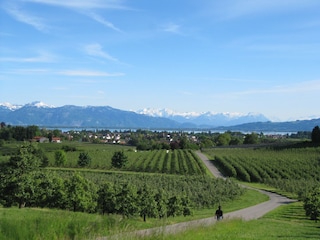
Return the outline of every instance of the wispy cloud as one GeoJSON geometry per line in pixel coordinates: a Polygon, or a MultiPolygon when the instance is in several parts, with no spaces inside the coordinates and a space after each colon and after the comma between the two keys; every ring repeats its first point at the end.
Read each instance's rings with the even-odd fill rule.
{"type": "Polygon", "coordinates": [[[92,12],[88,12],[87,15],[96,21],[111,29],[121,33],[123,32],[112,23],[104,19],[104,18],[97,14],[92,12]]]}
{"type": "Polygon", "coordinates": [[[122,0],[74,0],[70,1],[64,0],[22,0],[26,2],[31,2],[40,4],[51,5],[70,9],[81,13],[91,18],[97,22],[102,24],[107,27],[113,30],[119,32],[123,32],[118,28],[111,22],[107,20],[93,11],[99,9],[122,10],[126,10],[130,9],[128,8],[124,5],[122,0]]]}
{"type": "Polygon", "coordinates": [[[85,9],[97,9],[101,8],[114,9],[127,9],[123,4],[123,0],[74,0],[70,1],[62,0],[22,0],[25,2],[30,2],[57,6],[70,8],[85,9]]]}
{"type": "Polygon", "coordinates": [[[317,0],[308,0],[304,1],[298,0],[261,0],[257,1],[247,0],[240,1],[236,0],[225,0],[223,1],[214,2],[210,1],[209,3],[210,7],[206,6],[207,10],[205,11],[213,11],[215,15],[221,16],[219,17],[225,20],[232,19],[244,16],[260,14],[277,13],[292,11],[297,9],[310,8],[320,6],[320,2],[317,0]]]}
{"type": "Polygon", "coordinates": [[[163,25],[161,29],[163,31],[176,34],[181,34],[181,26],[177,24],[173,23],[168,23],[170,24],[163,25]]]}
{"type": "Polygon", "coordinates": [[[37,56],[31,57],[2,57],[0,58],[0,62],[16,62],[33,63],[39,62],[43,63],[54,62],[54,57],[51,55],[47,53],[42,53],[37,56]]]}
{"type": "Polygon", "coordinates": [[[271,88],[258,89],[254,89],[232,93],[232,94],[239,95],[246,95],[267,94],[275,94],[298,93],[319,92],[320,90],[320,80],[313,80],[311,81],[307,81],[301,82],[285,85],[281,85],[275,86],[271,88]]]}
{"type": "Polygon", "coordinates": [[[124,76],[124,73],[111,73],[98,71],[82,70],[63,70],[65,71],[60,71],[56,73],[59,74],[67,76],[73,76],[90,77],[113,77],[124,76]]]}
{"type": "Polygon", "coordinates": [[[120,61],[116,58],[112,56],[106,52],[105,52],[100,44],[94,43],[95,44],[90,44],[85,46],[84,48],[86,53],[91,56],[104,58],[105,59],[116,62],[118,62],[120,61]]]}
{"type": "Polygon", "coordinates": [[[17,7],[12,5],[13,6],[7,6],[5,9],[10,15],[18,21],[22,22],[26,24],[30,25],[38,30],[43,32],[47,32],[49,28],[45,23],[44,19],[39,18],[32,15],[24,11],[23,11],[17,7]]]}

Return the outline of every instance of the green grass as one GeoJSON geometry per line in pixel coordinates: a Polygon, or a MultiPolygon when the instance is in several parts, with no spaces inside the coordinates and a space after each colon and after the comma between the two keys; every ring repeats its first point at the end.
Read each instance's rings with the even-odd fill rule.
{"type": "Polygon", "coordinates": [[[262,218],[258,220],[246,221],[248,222],[239,219],[229,220],[224,220],[214,225],[207,227],[197,227],[178,234],[165,236],[156,236],[146,237],[142,239],[183,240],[237,240],[256,239],[263,240],[278,239],[289,240],[293,239],[298,240],[303,239],[316,240],[320,239],[320,234],[319,230],[320,224],[307,219],[304,214],[304,211],[302,207],[302,203],[298,202],[288,205],[282,206],[267,214],[262,218]]]}
{"type": "MultiPolygon", "coordinates": [[[[161,220],[148,218],[146,222],[143,222],[143,219],[139,217],[124,219],[119,216],[113,215],[107,216],[103,216],[95,214],[90,214],[58,210],[31,208],[20,209],[16,208],[0,208],[0,239],[31,239],[87,239],[94,238],[98,236],[106,236],[115,234],[121,232],[129,232],[135,229],[144,229],[202,218],[213,217],[215,209],[210,209],[194,210],[194,216],[169,218],[161,220]]],[[[223,211],[229,212],[253,205],[261,202],[267,200],[265,196],[253,190],[248,190],[238,200],[223,204],[223,211]]]]}
{"type": "Polygon", "coordinates": [[[91,214],[69,212],[67,211],[43,209],[33,209],[28,208],[24,209],[10,208],[0,208],[0,239],[13,240],[22,240],[29,239],[27,240],[40,239],[89,239],[97,236],[97,233],[104,235],[117,232],[120,229],[125,228],[119,217],[113,216],[89,215],[91,214]]]}

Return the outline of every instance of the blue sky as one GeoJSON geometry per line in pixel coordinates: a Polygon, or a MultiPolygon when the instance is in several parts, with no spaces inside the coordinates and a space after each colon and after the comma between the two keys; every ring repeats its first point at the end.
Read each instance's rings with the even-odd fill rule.
{"type": "Polygon", "coordinates": [[[69,104],[83,106],[109,106],[125,110],[136,110],[144,108],[168,108],[180,112],[234,112],[245,113],[254,112],[261,113],[272,120],[280,121],[301,119],[309,117],[320,117],[320,109],[318,103],[320,88],[320,1],[316,0],[165,0],[157,1],[137,0],[2,0],[0,4],[0,102],[23,104],[39,100],[51,105],[60,106],[69,104]]]}

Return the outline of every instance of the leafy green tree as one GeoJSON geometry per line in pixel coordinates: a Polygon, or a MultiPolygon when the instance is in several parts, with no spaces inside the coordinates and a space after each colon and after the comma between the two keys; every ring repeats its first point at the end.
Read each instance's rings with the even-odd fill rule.
{"type": "Polygon", "coordinates": [[[97,191],[96,187],[93,183],[86,179],[78,173],[74,173],[72,177],[66,181],[66,196],[67,208],[73,210],[74,212],[78,211],[87,212],[93,212],[96,210],[97,202],[97,191]]]}
{"type": "Polygon", "coordinates": [[[156,193],[154,197],[157,204],[157,214],[159,218],[163,218],[166,217],[167,213],[167,203],[168,199],[166,195],[164,190],[162,189],[160,189],[158,193],[156,193]]]}
{"type": "Polygon", "coordinates": [[[5,140],[4,139],[0,139],[0,147],[3,147],[5,144],[5,140]]]}
{"type": "Polygon", "coordinates": [[[38,149],[35,154],[36,154],[36,156],[40,159],[41,163],[41,167],[47,167],[49,164],[49,159],[42,148],[38,148],[38,149]]]}
{"type": "Polygon", "coordinates": [[[180,140],[179,145],[181,149],[188,149],[189,145],[189,142],[186,136],[183,136],[180,140]]]}
{"type": "Polygon", "coordinates": [[[150,188],[145,184],[137,191],[138,199],[139,213],[143,218],[144,222],[146,221],[146,217],[157,217],[157,204],[155,200],[154,195],[150,188]]]}
{"type": "Polygon", "coordinates": [[[115,206],[116,213],[123,215],[125,217],[133,216],[137,214],[138,209],[137,202],[137,192],[135,188],[131,185],[129,183],[125,183],[118,186],[116,194],[116,208],[115,206]]]}
{"type": "Polygon", "coordinates": [[[320,130],[319,126],[315,126],[317,127],[314,127],[311,134],[311,138],[313,143],[320,143],[320,130]]]}
{"type": "Polygon", "coordinates": [[[67,161],[66,154],[63,150],[56,150],[55,153],[55,163],[57,166],[61,166],[65,165],[66,161],[67,161]]]}
{"type": "Polygon", "coordinates": [[[16,154],[10,157],[9,162],[2,164],[0,171],[1,189],[0,194],[2,199],[5,206],[11,206],[18,203],[19,208],[21,208],[28,204],[35,194],[36,188],[35,180],[38,173],[39,173],[41,161],[40,160],[35,153],[37,152],[37,146],[33,144],[27,143],[23,143],[17,150],[16,154]]]}
{"type": "Polygon", "coordinates": [[[62,178],[58,176],[53,172],[42,172],[37,175],[37,177],[35,183],[37,190],[37,191],[34,196],[33,203],[34,207],[43,207],[56,208],[65,209],[66,207],[66,192],[64,182],[62,178]]]}
{"type": "Polygon", "coordinates": [[[188,216],[192,214],[191,207],[190,209],[191,203],[191,201],[189,197],[187,196],[185,196],[181,198],[182,209],[182,213],[184,216],[188,216]]]}
{"type": "Polygon", "coordinates": [[[98,208],[102,213],[103,214],[108,213],[106,214],[115,213],[116,201],[116,193],[113,184],[112,185],[109,181],[101,186],[98,192],[98,208]]]}
{"type": "Polygon", "coordinates": [[[81,167],[89,166],[91,163],[91,158],[87,152],[81,152],[79,155],[78,161],[78,165],[81,167]]]}
{"type": "Polygon", "coordinates": [[[123,151],[116,151],[112,157],[112,162],[111,162],[113,167],[117,168],[121,168],[125,166],[126,163],[128,158],[124,153],[123,151]]]}
{"type": "Polygon", "coordinates": [[[226,133],[221,134],[218,136],[216,141],[218,146],[224,146],[229,145],[229,144],[231,140],[231,136],[230,134],[226,132],[226,133]]]}
{"type": "Polygon", "coordinates": [[[311,220],[315,220],[315,221],[319,220],[320,214],[320,187],[314,189],[305,196],[304,201],[304,207],[306,214],[306,216],[309,216],[311,220]]]}
{"type": "Polygon", "coordinates": [[[168,205],[167,209],[168,209],[167,215],[168,217],[173,216],[171,217],[180,216],[183,212],[183,208],[181,198],[177,197],[178,196],[174,196],[168,199],[168,205]]]}
{"type": "Polygon", "coordinates": [[[244,140],[244,144],[257,144],[259,141],[259,137],[257,133],[253,133],[249,134],[246,134],[244,140]]]}

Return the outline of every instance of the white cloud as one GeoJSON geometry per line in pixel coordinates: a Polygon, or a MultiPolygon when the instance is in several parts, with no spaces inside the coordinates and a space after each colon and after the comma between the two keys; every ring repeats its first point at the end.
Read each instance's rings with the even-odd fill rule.
{"type": "Polygon", "coordinates": [[[15,6],[11,6],[6,8],[6,11],[13,17],[18,21],[22,22],[26,24],[30,25],[40,31],[45,32],[48,30],[48,26],[45,23],[43,19],[33,16],[21,10],[15,6]]]}
{"type": "Polygon", "coordinates": [[[115,27],[114,24],[106,20],[102,17],[99,15],[95,13],[87,13],[87,15],[96,21],[104,25],[109,28],[118,32],[122,32],[119,28],[115,27]]]}
{"type": "Polygon", "coordinates": [[[97,57],[100,57],[111,61],[118,62],[120,61],[116,58],[108,54],[107,52],[103,51],[102,46],[100,44],[94,43],[95,44],[90,44],[85,46],[85,52],[89,55],[97,57]]]}
{"type": "Polygon", "coordinates": [[[25,2],[30,2],[57,6],[70,8],[85,9],[97,9],[101,8],[114,9],[128,9],[121,3],[124,1],[120,0],[69,0],[71,1],[63,0],[21,0],[25,2]]]}
{"type": "Polygon", "coordinates": [[[236,0],[226,0],[222,1],[214,2],[209,0],[209,6],[207,5],[205,11],[213,11],[214,14],[218,16],[222,19],[232,19],[244,16],[260,14],[277,13],[299,10],[306,8],[312,8],[320,5],[320,2],[317,0],[303,0],[305,1],[297,0],[261,0],[257,1],[249,0],[244,0],[240,1],[236,0]]]}
{"type": "Polygon", "coordinates": [[[54,61],[54,57],[51,55],[47,53],[42,53],[37,56],[31,57],[4,57],[0,58],[0,62],[19,62],[30,63],[41,62],[43,63],[52,62],[54,61]]]}
{"type": "Polygon", "coordinates": [[[273,88],[257,89],[255,89],[244,91],[233,93],[231,94],[244,95],[267,94],[275,94],[298,93],[302,93],[315,92],[320,91],[320,80],[313,80],[311,81],[307,81],[301,82],[285,85],[274,86],[273,88]]]}
{"type": "Polygon", "coordinates": [[[129,9],[123,5],[121,0],[70,0],[72,1],[64,0],[23,0],[26,2],[30,2],[48,5],[58,6],[59,7],[68,8],[79,12],[83,14],[88,16],[99,23],[100,23],[109,28],[118,32],[122,32],[122,31],[109,21],[106,20],[101,16],[91,11],[98,9],[105,9],[122,10],[129,9]]]}
{"type": "Polygon", "coordinates": [[[177,34],[181,33],[180,28],[181,30],[181,26],[173,23],[170,23],[162,27],[162,31],[173,33],[177,34]]]}
{"type": "Polygon", "coordinates": [[[65,71],[56,72],[59,74],[69,76],[74,76],[91,77],[113,77],[122,76],[125,74],[121,73],[110,73],[98,71],[78,70],[63,70],[65,71]]]}

